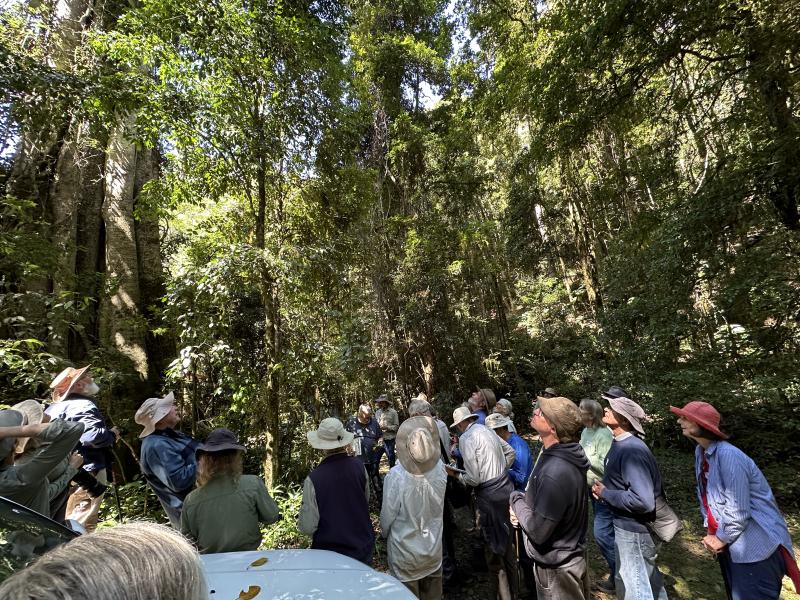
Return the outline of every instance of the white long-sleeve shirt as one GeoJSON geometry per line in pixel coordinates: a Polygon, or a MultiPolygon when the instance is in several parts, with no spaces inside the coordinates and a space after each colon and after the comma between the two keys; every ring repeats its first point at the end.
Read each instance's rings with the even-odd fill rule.
{"type": "Polygon", "coordinates": [[[498,477],[507,472],[514,461],[516,456],[514,449],[491,430],[478,423],[472,423],[460,437],[459,444],[460,451],[464,464],[465,473],[460,476],[463,483],[474,487],[498,477]]]}
{"type": "Polygon", "coordinates": [[[439,461],[431,471],[422,475],[414,475],[405,470],[399,462],[391,469],[384,479],[383,502],[380,517],[382,535],[387,538],[388,564],[392,575],[404,582],[419,580],[437,571],[442,563],[443,510],[447,476],[443,463],[439,461]]]}

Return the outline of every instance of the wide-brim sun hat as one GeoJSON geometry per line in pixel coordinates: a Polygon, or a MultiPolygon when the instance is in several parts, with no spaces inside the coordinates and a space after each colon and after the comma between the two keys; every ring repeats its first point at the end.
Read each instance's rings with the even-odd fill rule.
{"type": "MultiPolygon", "coordinates": [[[[44,411],[41,403],[33,399],[29,399],[12,406],[11,409],[22,413],[24,418],[23,424],[32,425],[41,423],[43,419],[44,411]]],[[[21,437],[16,440],[15,454],[19,454],[23,453],[30,438],[28,437],[21,437]]]]}
{"type": "Polygon", "coordinates": [[[486,388],[476,388],[477,393],[479,393],[483,398],[486,404],[486,408],[487,412],[493,410],[496,403],[496,397],[492,389],[486,388]]]}
{"type": "Polygon", "coordinates": [[[642,423],[647,417],[643,409],[635,402],[629,398],[625,397],[613,398],[608,399],[611,409],[615,412],[625,417],[636,431],[643,435],[645,434],[642,423]]]}
{"type": "Polygon", "coordinates": [[[455,409],[453,413],[453,422],[450,426],[450,428],[453,428],[460,423],[468,419],[472,418],[477,420],[479,417],[479,415],[471,412],[469,408],[465,406],[462,406],[455,409]]]}
{"type": "Polygon", "coordinates": [[[387,394],[381,394],[374,402],[377,404],[383,403],[388,404],[386,405],[391,407],[392,403],[390,399],[387,394]]]}
{"type": "Polygon", "coordinates": [[[503,427],[507,427],[511,424],[511,420],[503,414],[499,413],[492,413],[486,417],[485,422],[486,427],[494,430],[503,427]]]}
{"type": "Polygon", "coordinates": [[[346,430],[340,420],[333,417],[329,417],[321,421],[317,430],[313,431],[307,432],[307,438],[311,446],[317,449],[326,450],[334,449],[343,447],[351,443],[355,437],[353,433],[346,430]]]}
{"type": "Polygon", "coordinates": [[[224,428],[218,428],[211,431],[208,435],[205,442],[198,445],[196,452],[212,453],[235,450],[242,451],[246,451],[246,448],[238,443],[238,438],[235,433],[228,429],[224,428]]]}
{"type": "Polygon", "coordinates": [[[85,374],[91,365],[86,365],[85,367],[79,368],[68,367],[63,370],[54,378],[49,387],[54,392],[54,402],[59,402],[69,396],[74,386],[85,374]]]}
{"type": "MultiPolygon", "coordinates": [[[[24,414],[16,410],[10,409],[2,409],[0,412],[0,427],[17,427],[23,425],[25,418],[24,414]]],[[[17,438],[9,437],[0,439],[0,460],[4,460],[13,450],[15,446],[17,438]]]]}
{"type": "Polygon", "coordinates": [[[158,422],[170,412],[174,405],[174,392],[170,392],[162,398],[148,398],[140,407],[135,414],[134,419],[136,423],[144,427],[143,431],[139,434],[139,438],[143,438],[153,433],[158,422]]]}
{"type": "Polygon", "coordinates": [[[670,411],[675,414],[693,422],[714,434],[722,439],[728,439],[729,436],[720,430],[721,416],[717,409],[710,404],[702,401],[691,401],[682,408],[670,406],[670,411]]]}
{"type": "Polygon", "coordinates": [[[423,416],[417,416],[406,419],[400,426],[397,433],[395,446],[398,460],[406,471],[415,475],[423,475],[435,467],[441,456],[440,445],[440,439],[437,425],[431,417],[423,416]]]}

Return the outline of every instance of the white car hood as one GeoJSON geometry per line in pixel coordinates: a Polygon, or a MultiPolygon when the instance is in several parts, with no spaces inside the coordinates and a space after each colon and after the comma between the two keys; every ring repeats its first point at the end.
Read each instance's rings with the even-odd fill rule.
{"type": "Polygon", "coordinates": [[[209,599],[247,600],[414,600],[413,594],[395,578],[375,570],[353,559],[333,552],[320,550],[271,550],[209,554],[201,556],[209,588],[209,599]]]}

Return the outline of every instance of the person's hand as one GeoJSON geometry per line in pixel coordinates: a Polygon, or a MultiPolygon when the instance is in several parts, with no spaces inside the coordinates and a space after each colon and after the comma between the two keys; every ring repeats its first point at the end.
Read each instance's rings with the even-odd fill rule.
{"type": "Polygon", "coordinates": [[[509,507],[509,514],[511,525],[516,528],[520,527],[519,526],[519,522],[513,510],[513,508],[509,507]]]}
{"type": "Polygon", "coordinates": [[[703,538],[702,542],[706,549],[708,549],[712,554],[716,555],[722,552],[726,548],[727,544],[721,540],[715,535],[708,535],[703,538]]]}
{"type": "Polygon", "coordinates": [[[69,465],[76,469],[78,469],[83,465],[84,459],[78,452],[74,452],[70,454],[68,461],[69,465]]]}
{"type": "Polygon", "coordinates": [[[448,465],[445,465],[445,468],[449,476],[451,476],[455,478],[458,478],[460,474],[459,472],[448,465]]]}
{"type": "Polygon", "coordinates": [[[596,481],[592,486],[592,493],[595,499],[599,500],[602,496],[602,494],[605,489],[605,485],[600,481],[596,481]]]}
{"type": "Polygon", "coordinates": [[[121,436],[121,432],[119,428],[115,426],[111,428],[111,430],[115,436],[115,442],[119,440],[121,436]]]}

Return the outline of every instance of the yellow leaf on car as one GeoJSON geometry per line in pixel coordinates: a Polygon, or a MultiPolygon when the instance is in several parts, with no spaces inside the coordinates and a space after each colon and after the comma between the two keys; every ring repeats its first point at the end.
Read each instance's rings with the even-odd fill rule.
{"type": "Polygon", "coordinates": [[[237,600],[251,600],[257,596],[261,590],[260,586],[254,586],[249,586],[247,591],[241,590],[237,600]]]}
{"type": "Polygon", "coordinates": [[[250,564],[251,567],[258,567],[263,565],[267,563],[268,562],[268,558],[266,557],[262,557],[257,559],[250,564]]]}

